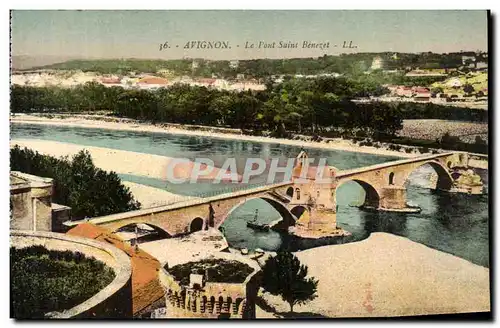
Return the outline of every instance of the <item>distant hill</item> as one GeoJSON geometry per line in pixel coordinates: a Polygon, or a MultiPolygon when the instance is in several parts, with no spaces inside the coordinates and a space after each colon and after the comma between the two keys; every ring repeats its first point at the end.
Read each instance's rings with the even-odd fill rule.
{"type": "Polygon", "coordinates": [[[192,60],[167,60],[145,59],[74,59],[66,61],[32,67],[32,69],[72,70],[93,71],[105,74],[124,74],[133,71],[145,73],[155,73],[160,70],[171,70],[177,73],[191,73],[192,60]]]}
{"type": "Polygon", "coordinates": [[[185,59],[172,60],[150,59],[77,59],[60,62],[55,61],[51,63],[37,66],[31,65],[31,69],[81,70],[98,72],[102,74],[125,74],[131,71],[139,73],[154,73],[161,71],[177,75],[211,76],[213,74],[226,77],[234,77],[238,74],[256,77],[265,77],[271,75],[279,75],[335,73],[364,70],[371,65],[374,56],[382,56],[388,59],[391,54],[387,53],[380,54],[374,53],[358,53],[356,54],[347,54],[336,56],[324,56],[317,58],[264,59],[241,60],[236,64],[227,60],[185,59]]]}
{"type": "Polygon", "coordinates": [[[21,55],[17,56],[11,56],[11,68],[15,70],[31,69],[31,68],[60,63],[70,60],[75,59],[75,57],[61,56],[38,56],[21,55]]]}
{"type": "Polygon", "coordinates": [[[50,56],[33,58],[13,58],[14,63],[13,67],[19,69],[48,69],[94,71],[103,74],[126,74],[131,71],[139,73],[155,73],[161,71],[167,74],[180,75],[209,76],[213,74],[225,77],[236,77],[239,73],[259,78],[271,75],[287,75],[302,74],[306,75],[328,73],[352,74],[356,75],[365,72],[372,64],[376,58],[381,68],[386,69],[410,70],[416,68],[456,68],[462,65],[462,55],[469,52],[444,54],[430,53],[402,53],[384,52],[382,53],[356,53],[331,56],[326,55],[316,58],[263,59],[241,60],[236,63],[225,60],[185,59],[172,60],[150,59],[73,59],[50,56]]]}

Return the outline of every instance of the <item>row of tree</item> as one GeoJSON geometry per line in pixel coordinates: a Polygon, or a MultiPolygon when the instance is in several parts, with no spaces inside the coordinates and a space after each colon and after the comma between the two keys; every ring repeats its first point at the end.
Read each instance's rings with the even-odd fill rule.
{"type": "Polygon", "coordinates": [[[487,121],[487,111],[431,104],[367,102],[359,103],[355,99],[385,94],[389,91],[373,80],[340,77],[336,78],[302,79],[291,79],[278,84],[268,82],[266,91],[247,91],[238,93],[182,84],[177,84],[166,89],[162,88],[154,91],[108,87],[95,82],[90,82],[73,88],[13,86],[11,94],[11,112],[38,112],[43,111],[84,112],[102,110],[112,111],[118,116],[158,122],[234,127],[250,130],[254,132],[269,131],[280,136],[285,136],[286,131],[310,134],[322,134],[337,128],[345,132],[360,130],[372,135],[377,134],[394,135],[402,126],[402,119],[445,119],[471,121],[487,121]]]}
{"type": "Polygon", "coordinates": [[[109,173],[98,168],[94,165],[90,154],[86,151],[81,151],[71,159],[65,158],[58,159],[50,156],[42,155],[27,148],[22,149],[17,145],[10,150],[10,166],[12,170],[54,179],[54,185],[53,202],[72,207],[72,219],[80,219],[86,217],[95,217],[139,209],[141,204],[135,200],[128,188],[123,185],[115,172],[109,173]]]}
{"type": "Polygon", "coordinates": [[[70,89],[55,87],[38,88],[25,86],[13,86],[11,94],[11,112],[50,111],[66,111],[75,112],[101,110],[110,110],[119,116],[156,122],[163,122],[233,127],[257,131],[270,131],[283,137],[286,132],[318,133],[332,127],[373,131],[382,129],[389,134],[394,134],[401,126],[402,117],[397,110],[397,106],[379,103],[361,105],[350,101],[355,98],[383,94],[388,90],[375,83],[367,83],[345,78],[324,78],[315,80],[303,79],[291,79],[283,83],[275,85],[269,83],[266,91],[247,91],[238,93],[181,84],[177,84],[167,89],[162,88],[155,91],[137,90],[128,90],[118,87],[107,88],[98,83],[92,82],[70,89]]]}

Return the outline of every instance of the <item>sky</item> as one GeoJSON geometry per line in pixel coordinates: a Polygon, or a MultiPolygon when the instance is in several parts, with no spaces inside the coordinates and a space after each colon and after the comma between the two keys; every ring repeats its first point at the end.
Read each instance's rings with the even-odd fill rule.
{"type": "Polygon", "coordinates": [[[337,10],[307,11],[114,11],[107,10],[95,11],[43,11],[14,10],[11,14],[11,28],[12,56],[62,56],[82,58],[146,58],[169,59],[188,58],[231,59],[311,57],[357,52],[424,52],[487,51],[487,12],[462,10],[450,11],[344,11],[337,10]],[[185,44],[192,41],[226,42],[228,49],[185,49],[185,44]],[[304,41],[329,44],[329,48],[303,49],[304,41]],[[279,42],[297,44],[297,48],[278,48],[279,42]],[[259,42],[274,44],[274,48],[259,48],[259,42]],[[350,43],[358,48],[342,48],[343,42],[350,43]],[[166,42],[171,48],[160,50],[160,45],[166,42]],[[254,48],[248,48],[249,44],[254,44],[254,48]]]}

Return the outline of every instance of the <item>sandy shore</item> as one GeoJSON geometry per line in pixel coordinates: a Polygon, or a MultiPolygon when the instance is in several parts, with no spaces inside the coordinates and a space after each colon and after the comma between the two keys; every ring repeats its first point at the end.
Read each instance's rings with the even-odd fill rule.
{"type": "Polygon", "coordinates": [[[53,156],[55,157],[72,156],[84,149],[89,151],[96,166],[107,171],[114,171],[120,174],[127,174],[143,176],[152,178],[163,179],[165,176],[166,168],[171,158],[162,156],[119,150],[108,148],[80,145],[53,141],[32,139],[11,139],[11,146],[16,145],[29,148],[42,154],[53,156]]]}
{"type": "MultiPolygon", "coordinates": [[[[311,249],[295,253],[301,262],[309,266],[309,275],[316,277],[319,281],[318,290],[318,298],[304,305],[294,307],[295,312],[307,312],[332,317],[401,316],[452,313],[479,312],[490,310],[489,269],[472,263],[449,254],[435,250],[405,238],[386,233],[372,233],[368,239],[350,244],[325,246],[311,249]]],[[[280,298],[264,293],[265,300],[279,312],[289,312],[289,307],[280,298]]],[[[260,308],[257,313],[262,317],[271,317],[260,308]]]]}
{"type": "MultiPolygon", "coordinates": [[[[85,149],[89,151],[96,166],[107,171],[114,171],[120,174],[125,174],[136,175],[159,179],[164,179],[166,167],[171,158],[162,156],[98,147],[86,146],[52,141],[28,139],[13,139],[10,146],[17,145],[40,152],[39,153],[56,157],[68,156],[72,156],[81,150],[85,149]]],[[[164,190],[140,184],[124,181],[124,185],[128,186],[135,198],[141,202],[143,208],[149,207],[186,200],[193,197],[178,195],[164,190]]]]}
{"type": "Polygon", "coordinates": [[[449,133],[452,136],[459,136],[461,140],[471,143],[474,143],[477,136],[481,137],[488,143],[488,123],[484,122],[468,122],[433,119],[413,119],[411,120],[404,120],[402,129],[398,133],[399,136],[410,138],[420,139],[435,140],[441,138],[445,133],[449,133]]]}
{"type": "Polygon", "coordinates": [[[18,115],[11,118],[11,122],[30,124],[49,125],[54,125],[72,127],[102,128],[104,129],[132,131],[162,133],[173,134],[199,136],[204,136],[214,138],[236,140],[234,139],[260,142],[275,143],[303,147],[326,149],[365,153],[379,155],[393,156],[410,158],[423,155],[419,153],[409,153],[367,146],[360,146],[349,140],[339,138],[330,140],[330,142],[317,142],[253,136],[229,134],[196,130],[189,130],[172,127],[162,127],[149,124],[139,123],[117,122],[110,122],[99,120],[86,119],[78,117],[58,118],[50,118],[31,115],[18,115]]]}
{"type": "MultiPolygon", "coordinates": [[[[141,176],[163,180],[166,180],[167,167],[173,158],[164,156],[120,150],[109,148],[81,145],[47,140],[29,139],[11,139],[11,146],[16,145],[29,148],[43,154],[57,157],[72,156],[84,149],[90,152],[95,165],[100,168],[107,171],[114,171],[120,174],[127,174],[141,176]]],[[[189,178],[194,165],[193,161],[185,164],[174,165],[174,173],[176,178],[189,178]]],[[[216,168],[211,167],[211,173],[200,177],[200,179],[214,179],[220,171],[216,168]]]]}

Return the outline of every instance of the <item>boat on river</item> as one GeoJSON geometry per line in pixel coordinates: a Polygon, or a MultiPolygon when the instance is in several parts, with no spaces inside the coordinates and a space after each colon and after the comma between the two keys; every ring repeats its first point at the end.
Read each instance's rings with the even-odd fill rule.
{"type": "Polygon", "coordinates": [[[268,224],[259,224],[251,222],[247,222],[247,227],[248,227],[254,230],[263,231],[269,231],[270,227],[268,224]]]}
{"type": "Polygon", "coordinates": [[[270,225],[268,224],[260,224],[255,221],[257,221],[258,213],[258,209],[256,209],[255,215],[253,220],[248,222],[247,223],[247,227],[248,227],[254,230],[261,231],[269,231],[270,227],[270,225]]]}

